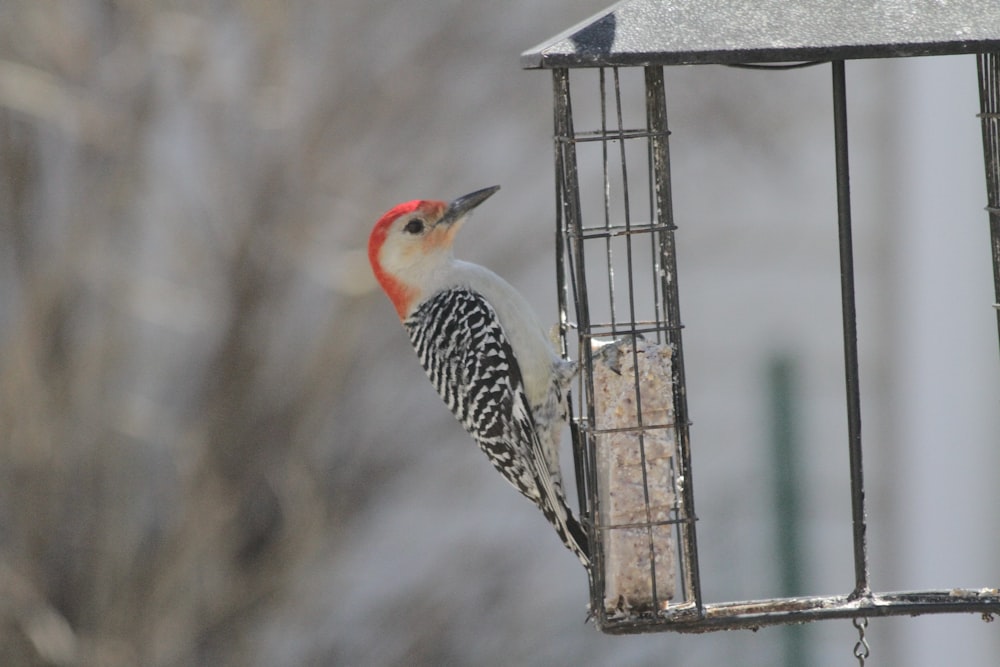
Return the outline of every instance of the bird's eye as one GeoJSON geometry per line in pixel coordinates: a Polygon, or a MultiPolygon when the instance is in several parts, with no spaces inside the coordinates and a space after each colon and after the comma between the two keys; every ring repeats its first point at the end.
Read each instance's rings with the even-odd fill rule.
{"type": "Polygon", "coordinates": [[[421,234],[424,230],[424,222],[418,218],[414,218],[407,222],[404,228],[404,231],[411,234],[421,234]]]}

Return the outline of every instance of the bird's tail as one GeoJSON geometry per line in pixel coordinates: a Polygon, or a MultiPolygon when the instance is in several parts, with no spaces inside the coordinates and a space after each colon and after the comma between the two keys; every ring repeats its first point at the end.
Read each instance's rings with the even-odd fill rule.
{"type": "Polygon", "coordinates": [[[566,529],[568,539],[564,540],[569,548],[575,553],[585,568],[589,568],[591,563],[590,556],[591,554],[589,540],[585,530],[581,524],[572,514],[570,510],[566,507],[566,529]]]}

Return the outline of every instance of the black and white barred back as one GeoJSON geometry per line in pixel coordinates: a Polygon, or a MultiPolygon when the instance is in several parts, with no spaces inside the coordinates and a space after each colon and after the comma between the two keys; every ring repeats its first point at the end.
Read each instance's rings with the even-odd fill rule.
{"type": "Polygon", "coordinates": [[[519,492],[537,505],[565,543],[585,565],[589,564],[586,536],[567,506],[561,487],[553,483],[527,398],[519,365],[495,311],[482,295],[468,288],[452,288],[440,292],[423,303],[403,323],[427,375],[450,410],[473,437],[494,466],[519,492]]]}

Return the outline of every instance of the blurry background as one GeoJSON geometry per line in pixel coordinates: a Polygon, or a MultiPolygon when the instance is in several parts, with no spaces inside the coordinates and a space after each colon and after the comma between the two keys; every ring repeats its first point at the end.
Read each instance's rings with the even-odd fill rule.
{"type": "MultiPolygon", "coordinates": [[[[586,624],[586,577],[537,512],[498,477],[433,393],[385,297],[375,291],[365,256],[366,233],[382,211],[407,198],[450,198],[497,182],[504,187],[467,226],[458,252],[503,274],[528,295],[544,321],[555,321],[551,77],[519,69],[518,53],[600,9],[606,0],[492,3],[361,1],[5,0],[0,6],[0,663],[7,665],[298,665],[489,664],[848,665],[857,634],[848,621],[702,636],[605,637],[586,624]]],[[[667,70],[675,191],[703,585],[710,602],[778,595],[785,560],[776,550],[772,405],[785,399],[793,415],[800,489],[801,593],[848,593],[852,578],[828,67],[777,73],[698,67],[667,70]]],[[[848,63],[855,229],[873,585],[878,591],[998,585],[1000,389],[973,57],[848,63]]],[[[871,665],[995,664],[1000,632],[975,616],[873,619],[871,665]]]]}

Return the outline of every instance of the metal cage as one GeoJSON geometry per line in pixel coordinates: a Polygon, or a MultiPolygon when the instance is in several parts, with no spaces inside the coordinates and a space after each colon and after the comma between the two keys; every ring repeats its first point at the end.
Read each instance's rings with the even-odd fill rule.
{"type": "Polygon", "coordinates": [[[736,24],[747,17],[703,16],[698,2],[630,0],[522,55],[525,67],[551,69],[554,87],[554,155],[556,175],[557,275],[563,354],[569,355],[571,336],[576,336],[582,370],[573,429],[574,454],[582,517],[594,545],[590,609],[603,632],[626,633],[666,630],[696,632],[840,618],[955,612],[1000,613],[1000,592],[996,588],[881,593],[870,590],[869,577],[849,179],[845,59],[978,52],[981,111],[998,333],[1000,341],[1000,7],[990,0],[965,0],[908,25],[906,39],[885,32],[869,13],[890,13],[907,3],[883,0],[861,10],[802,1],[814,19],[801,24],[786,2],[762,2],[757,10],[783,38],[736,24]],[[847,421],[855,588],[845,594],[706,604],[701,592],[680,306],[680,292],[671,195],[669,136],[663,65],[705,63],[756,66],[805,60],[831,69],[847,421]],[[653,396],[642,346],[667,350],[668,385],[653,396]],[[608,421],[603,383],[609,378],[622,384],[613,399],[631,405],[623,421],[608,421]],[[615,514],[615,505],[625,503],[608,485],[632,484],[640,511],[615,514]],[[624,554],[642,574],[642,583],[612,581],[624,554]],[[609,478],[607,456],[629,457],[629,480],[609,478]],[[599,108],[578,128],[572,105],[584,94],[599,108]],[[610,364],[603,354],[589,353],[597,340],[612,340],[621,358],[610,364]],[[636,87],[642,90],[641,104],[622,104],[636,87]],[[580,189],[591,178],[604,184],[599,192],[580,189]],[[817,26],[834,26],[834,34],[817,34],[817,26]],[[818,22],[816,13],[841,12],[818,22]],[[613,454],[626,446],[632,454],[613,454]],[[654,417],[651,400],[660,401],[654,417]]]}

